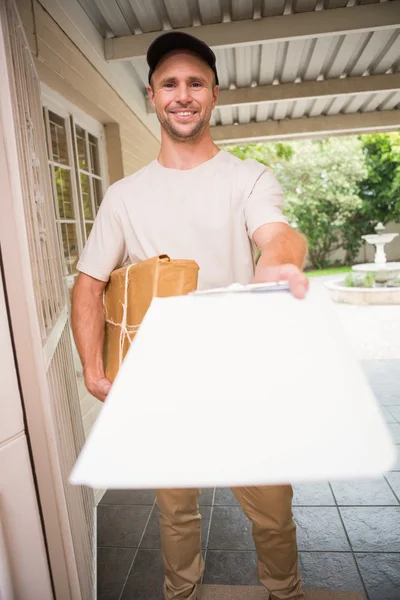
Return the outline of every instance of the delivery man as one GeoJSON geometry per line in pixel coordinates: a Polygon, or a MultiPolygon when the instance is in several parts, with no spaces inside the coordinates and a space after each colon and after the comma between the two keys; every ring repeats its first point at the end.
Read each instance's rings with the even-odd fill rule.
{"type": "MultiPolygon", "coordinates": [[[[72,324],[76,343],[82,362],[87,390],[103,402],[112,384],[104,376],[102,357],[104,326],[102,295],[111,271],[129,259],[134,263],[162,254],[168,254],[171,258],[195,260],[199,266],[199,288],[204,289],[242,283],[288,280],[294,297],[304,298],[309,281],[301,271],[306,252],[306,243],[303,237],[289,226],[282,213],[283,199],[281,188],[271,171],[252,159],[243,161],[220,149],[212,141],[209,121],[218,97],[218,77],[214,53],[208,46],[196,38],[181,32],[168,32],[158,37],[148,49],[149,83],[147,90],[161,126],[161,147],[158,158],[139,171],[110,186],[101,205],[91,234],[77,267],[80,272],[73,291],[72,324]],[[250,239],[261,250],[261,256],[255,269],[250,239]]],[[[258,555],[259,580],[270,591],[272,600],[304,600],[298,565],[296,531],[292,516],[292,488],[288,485],[239,488],[233,490],[244,511],[253,524],[253,536],[258,555]]],[[[157,491],[165,577],[164,592],[165,600],[195,599],[198,582],[204,569],[200,540],[200,517],[197,501],[199,489],[174,489],[157,491]]],[[[182,452],[190,452],[190,448],[182,448],[182,452]]]]}

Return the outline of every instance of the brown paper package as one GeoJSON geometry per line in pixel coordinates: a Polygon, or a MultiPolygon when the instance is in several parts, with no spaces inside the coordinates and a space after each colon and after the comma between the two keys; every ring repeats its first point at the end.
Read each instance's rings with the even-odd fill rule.
{"type": "Polygon", "coordinates": [[[199,266],[195,261],[170,259],[167,255],[160,255],[133,265],[128,265],[113,271],[105,289],[104,300],[105,317],[106,321],[103,354],[106,378],[113,382],[121,364],[150,305],[153,297],[163,297],[184,295],[196,290],[197,286],[199,266]]]}

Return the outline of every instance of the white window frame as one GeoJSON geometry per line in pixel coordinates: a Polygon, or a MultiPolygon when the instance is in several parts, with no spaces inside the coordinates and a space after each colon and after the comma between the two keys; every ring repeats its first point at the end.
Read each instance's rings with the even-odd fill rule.
{"type": "MultiPolygon", "coordinates": [[[[86,221],[92,221],[85,219],[80,174],[88,175],[92,201],[92,211],[95,219],[97,211],[94,200],[93,179],[100,179],[102,183],[102,195],[104,195],[109,185],[108,170],[105,142],[105,134],[103,125],[84,112],[52,89],[41,83],[41,94],[42,106],[46,109],[65,119],[67,134],[68,153],[71,158],[71,165],[59,163],[49,159],[49,164],[71,171],[71,190],[73,201],[75,219],[70,221],[76,223],[78,252],[80,256],[86,243],[86,221]],[[98,138],[98,147],[100,176],[96,176],[93,172],[82,170],[76,160],[77,154],[76,140],[74,129],[76,125],[87,131],[86,140],[86,153],[90,162],[90,154],[88,140],[88,133],[98,138]]],[[[62,250],[62,237],[57,205],[55,201],[55,208],[57,219],[61,253],[64,267],[64,258],[62,250]]],[[[72,285],[76,274],[65,274],[64,278],[69,289],[72,285]]],[[[55,178],[52,176],[53,196],[57,199],[57,194],[55,178]]],[[[47,130],[49,126],[47,116],[45,122],[47,130]]],[[[60,221],[68,222],[67,218],[60,221]]],[[[49,138],[49,130],[46,137],[49,138]]]]}

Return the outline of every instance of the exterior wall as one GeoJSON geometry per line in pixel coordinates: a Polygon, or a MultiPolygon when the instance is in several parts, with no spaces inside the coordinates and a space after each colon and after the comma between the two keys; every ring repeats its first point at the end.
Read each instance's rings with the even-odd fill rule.
{"type": "MultiPolygon", "coordinates": [[[[119,125],[122,151],[122,166],[124,177],[143,167],[156,157],[160,143],[142,123],[90,62],[75,45],[46,11],[38,0],[16,0],[20,15],[23,22],[30,49],[34,57],[40,80],[85,112],[103,124],[114,123],[119,125]]],[[[112,183],[116,178],[112,172],[108,175],[112,183]]]]}
{"type": "Polygon", "coordinates": [[[109,123],[104,126],[106,143],[106,151],[108,159],[108,167],[110,178],[110,184],[123,178],[124,174],[124,164],[122,150],[122,146],[120,134],[120,126],[116,123],[109,123]]]}
{"type": "MultiPolygon", "coordinates": [[[[159,149],[159,142],[143,124],[86,57],[76,46],[44,8],[39,0],[16,0],[17,5],[31,52],[41,81],[77,107],[104,125],[108,158],[108,170],[109,182],[112,183],[139,170],[156,157],[159,149]]],[[[87,436],[100,411],[102,404],[87,393],[78,369],[78,378],[84,427],[87,436]]]]}

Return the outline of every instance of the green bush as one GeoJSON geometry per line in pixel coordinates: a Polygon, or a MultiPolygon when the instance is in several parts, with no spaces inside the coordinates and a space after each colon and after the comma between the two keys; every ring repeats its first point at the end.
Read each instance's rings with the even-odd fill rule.
{"type": "Polygon", "coordinates": [[[370,273],[366,274],[363,280],[363,286],[368,288],[373,287],[374,287],[375,283],[376,277],[374,273],[370,273]]]}
{"type": "Polygon", "coordinates": [[[344,284],[347,287],[358,287],[358,279],[356,282],[356,277],[351,273],[350,273],[345,277],[344,284]]]}
{"type": "Polygon", "coordinates": [[[295,151],[290,161],[276,164],[276,173],[282,184],[285,193],[287,204],[285,212],[291,222],[296,224],[298,228],[308,239],[310,262],[314,268],[323,268],[330,265],[329,256],[342,246],[341,230],[349,219],[360,210],[362,202],[358,194],[358,184],[365,176],[364,158],[360,141],[354,137],[347,138],[330,138],[318,141],[305,141],[292,143],[295,151]]]}
{"type": "Polygon", "coordinates": [[[356,287],[371,288],[375,286],[375,273],[368,273],[363,276],[359,274],[349,273],[346,277],[343,284],[347,287],[352,287],[352,288],[356,287]]]}
{"type": "Polygon", "coordinates": [[[400,287],[400,277],[396,277],[396,278],[389,282],[388,283],[388,287],[400,287]]]}

